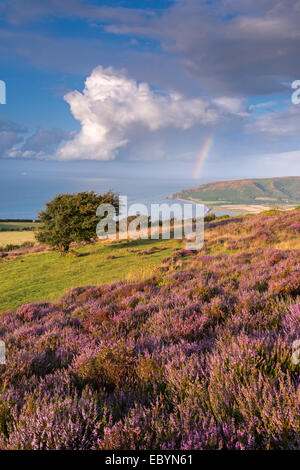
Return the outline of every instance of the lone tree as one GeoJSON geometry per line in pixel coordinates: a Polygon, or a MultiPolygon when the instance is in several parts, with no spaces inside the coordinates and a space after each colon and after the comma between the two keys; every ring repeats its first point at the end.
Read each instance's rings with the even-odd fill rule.
{"type": "Polygon", "coordinates": [[[119,212],[119,202],[118,195],[110,191],[102,195],[98,195],[94,191],[71,194],[59,194],[51,201],[46,204],[46,210],[39,213],[39,219],[41,224],[36,235],[37,240],[42,243],[45,243],[56,248],[65,253],[69,251],[70,246],[72,242],[90,241],[96,234],[96,228],[99,218],[96,214],[96,210],[100,204],[111,204],[115,207],[117,216],[119,212]]]}

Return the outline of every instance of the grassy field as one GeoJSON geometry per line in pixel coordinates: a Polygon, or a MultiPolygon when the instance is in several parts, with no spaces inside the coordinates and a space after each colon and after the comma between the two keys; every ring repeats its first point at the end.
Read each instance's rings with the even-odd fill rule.
{"type": "Polygon", "coordinates": [[[8,231],[19,230],[30,229],[34,230],[39,224],[34,222],[0,222],[0,230],[10,230],[8,231]]]}
{"type": "Polygon", "coordinates": [[[17,245],[21,245],[22,243],[29,242],[35,242],[35,238],[34,233],[33,231],[7,231],[1,232],[0,230],[0,247],[3,247],[9,244],[17,245]]]}
{"type": "Polygon", "coordinates": [[[162,259],[170,255],[176,247],[181,247],[181,243],[175,240],[141,240],[129,242],[125,241],[120,243],[99,243],[80,248],[76,253],[63,256],[54,251],[27,255],[11,260],[0,262],[0,311],[16,308],[22,304],[37,301],[52,301],[58,299],[64,292],[73,287],[106,283],[122,279],[140,279],[149,277],[156,267],[161,264],[162,259]],[[149,254],[141,254],[140,252],[148,250],[156,246],[162,250],[149,254]],[[112,253],[115,259],[107,259],[112,253]]]}
{"type": "MultiPolygon", "coordinates": [[[[0,311],[12,309],[26,303],[38,301],[55,301],[65,292],[71,288],[80,286],[91,285],[95,286],[121,280],[135,280],[149,278],[161,264],[163,259],[172,256],[175,248],[184,248],[185,244],[177,240],[139,240],[135,241],[100,242],[79,248],[73,253],[63,256],[55,251],[47,251],[39,253],[23,254],[12,259],[4,258],[0,262],[0,311]]],[[[277,213],[268,213],[258,216],[230,218],[226,220],[214,221],[206,226],[203,253],[209,255],[225,254],[230,255],[240,252],[272,247],[281,250],[300,250],[300,238],[298,226],[300,226],[300,210],[277,213]]],[[[0,232],[0,246],[9,243],[20,244],[26,241],[33,241],[34,232],[0,232]]]]}

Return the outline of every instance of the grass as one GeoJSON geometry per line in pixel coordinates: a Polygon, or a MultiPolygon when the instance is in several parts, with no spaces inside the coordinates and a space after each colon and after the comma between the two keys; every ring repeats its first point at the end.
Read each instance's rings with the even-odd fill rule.
{"type": "MultiPolygon", "coordinates": [[[[201,204],[215,206],[226,204],[230,204],[230,201],[209,201],[203,200],[199,201],[197,198],[194,198],[195,201],[201,204]]],[[[189,198],[192,200],[192,197],[189,198]]]]}
{"type": "Polygon", "coordinates": [[[39,224],[34,222],[0,222],[0,230],[10,230],[8,231],[19,230],[30,229],[34,230],[39,224]]]}
{"type": "Polygon", "coordinates": [[[3,247],[9,244],[18,245],[20,245],[25,242],[35,242],[35,238],[34,233],[33,231],[7,231],[1,232],[0,230],[0,247],[3,247]]]}
{"type": "Polygon", "coordinates": [[[300,250],[300,238],[296,241],[289,240],[287,241],[283,241],[278,243],[274,245],[274,248],[281,250],[300,250]]]}
{"type": "Polygon", "coordinates": [[[78,249],[76,253],[63,256],[54,251],[25,255],[9,261],[1,261],[0,266],[0,312],[9,309],[13,309],[23,304],[38,301],[55,301],[65,292],[71,288],[79,286],[104,284],[123,279],[136,280],[147,278],[152,274],[157,266],[161,265],[162,259],[170,255],[176,247],[182,247],[181,243],[176,240],[139,240],[135,241],[127,241],[116,243],[98,243],[78,249]],[[166,249],[145,255],[137,254],[155,246],[166,249]],[[115,259],[107,259],[112,253],[115,259]]]}
{"type": "MultiPolygon", "coordinates": [[[[172,256],[175,248],[185,248],[184,244],[177,240],[144,240],[126,241],[115,242],[100,242],[80,248],[74,253],[64,256],[54,251],[24,254],[12,259],[3,258],[0,262],[0,312],[9,309],[14,309],[23,304],[38,301],[56,301],[65,291],[78,286],[107,284],[115,281],[124,280],[134,281],[149,278],[162,263],[163,259],[172,256]],[[152,247],[157,247],[156,252],[152,247]]],[[[271,247],[281,250],[300,250],[300,236],[290,227],[292,223],[299,222],[300,211],[291,211],[280,213],[268,213],[250,217],[240,217],[212,222],[206,226],[204,247],[201,253],[209,255],[225,254],[229,257],[235,253],[271,247]]],[[[0,246],[9,243],[20,244],[26,241],[33,241],[34,232],[0,232],[0,246]]]]}

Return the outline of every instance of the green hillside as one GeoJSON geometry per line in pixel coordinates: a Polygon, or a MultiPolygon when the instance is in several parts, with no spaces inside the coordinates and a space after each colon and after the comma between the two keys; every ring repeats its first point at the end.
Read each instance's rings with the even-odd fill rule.
{"type": "Polygon", "coordinates": [[[71,253],[64,257],[56,251],[47,251],[40,253],[31,253],[29,248],[28,254],[24,253],[19,256],[0,258],[0,312],[10,308],[15,308],[25,303],[36,301],[52,301],[57,299],[67,290],[74,287],[90,285],[97,285],[117,281],[121,279],[126,280],[142,279],[146,277],[150,277],[157,267],[161,265],[163,259],[171,255],[174,249],[182,247],[179,240],[125,240],[121,242],[108,242],[91,244],[77,249],[76,253],[71,253]]]}
{"type": "Polygon", "coordinates": [[[300,176],[296,177],[267,178],[263,179],[248,179],[225,181],[204,184],[194,188],[183,190],[171,196],[170,199],[185,199],[205,203],[210,206],[216,207],[230,205],[240,205],[271,206],[278,205],[282,207],[288,205],[300,205],[300,176]]]}

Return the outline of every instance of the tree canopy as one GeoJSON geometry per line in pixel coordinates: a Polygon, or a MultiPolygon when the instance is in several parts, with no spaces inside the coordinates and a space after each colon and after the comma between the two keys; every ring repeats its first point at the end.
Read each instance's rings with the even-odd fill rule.
{"type": "Polygon", "coordinates": [[[96,236],[96,226],[100,219],[96,214],[96,210],[100,204],[111,204],[115,207],[117,216],[119,213],[119,202],[118,195],[110,191],[102,195],[99,195],[93,191],[89,192],[83,192],[71,194],[59,194],[52,200],[46,204],[46,209],[39,214],[39,219],[41,223],[36,236],[37,240],[41,243],[45,243],[58,249],[63,252],[68,252],[72,242],[89,241],[96,236]]]}

